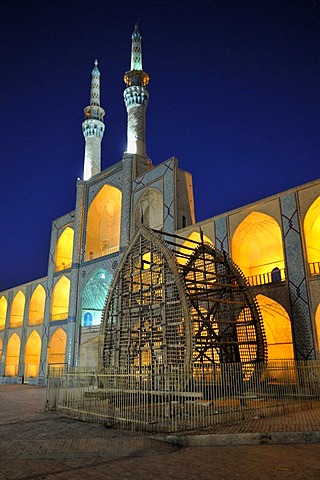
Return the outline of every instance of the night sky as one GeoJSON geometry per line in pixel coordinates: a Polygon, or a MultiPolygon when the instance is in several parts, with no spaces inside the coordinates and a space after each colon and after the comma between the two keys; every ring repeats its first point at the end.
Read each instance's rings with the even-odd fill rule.
{"type": "Polygon", "coordinates": [[[1,59],[1,147],[0,290],[46,276],[52,220],[75,208],[75,180],[83,174],[84,141],[81,129],[84,107],[88,105],[93,60],[97,57],[101,74],[101,104],[106,111],[106,128],[102,146],[102,167],[106,168],[120,160],[126,147],[126,112],[122,97],[124,88],[123,73],[130,68],[131,33],[137,19],[143,39],[143,68],[152,77],[148,88],[150,95],[147,117],[147,153],[155,165],[175,155],[179,160],[179,166],[193,174],[197,222],[215,215],[319,178],[320,98],[320,2],[316,0],[260,0],[174,1],[50,0],[1,1],[1,59]]]}

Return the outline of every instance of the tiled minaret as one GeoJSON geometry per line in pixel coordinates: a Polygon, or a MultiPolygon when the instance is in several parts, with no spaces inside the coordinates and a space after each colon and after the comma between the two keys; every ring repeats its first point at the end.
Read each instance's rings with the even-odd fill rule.
{"type": "Polygon", "coordinates": [[[145,87],[148,85],[150,79],[147,73],[143,71],[142,62],[141,36],[138,30],[138,26],[136,23],[132,38],[131,63],[131,67],[130,71],[126,72],[124,76],[124,80],[127,86],[124,92],[124,99],[128,115],[127,124],[127,153],[139,155],[146,158],[146,110],[148,102],[149,94],[145,87]]]}
{"type": "Polygon", "coordinates": [[[85,139],[85,148],[84,169],[83,180],[87,180],[101,171],[101,142],[104,132],[105,127],[103,120],[105,113],[104,109],[100,107],[100,72],[98,68],[98,61],[95,60],[92,72],[90,102],[90,106],[85,107],[84,112],[85,119],[82,124],[82,128],[85,139]]]}

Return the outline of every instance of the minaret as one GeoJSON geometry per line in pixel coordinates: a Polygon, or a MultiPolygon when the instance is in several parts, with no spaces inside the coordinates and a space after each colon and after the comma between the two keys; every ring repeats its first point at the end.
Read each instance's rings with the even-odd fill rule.
{"type": "Polygon", "coordinates": [[[84,112],[85,119],[82,124],[82,129],[85,139],[85,148],[84,169],[83,180],[87,180],[101,171],[101,142],[104,132],[105,127],[103,120],[105,113],[104,109],[100,107],[100,72],[98,68],[98,61],[95,60],[92,72],[90,102],[90,106],[85,107],[84,112]]]}
{"type": "Polygon", "coordinates": [[[147,73],[143,71],[142,64],[141,38],[138,27],[136,23],[132,37],[131,64],[131,70],[125,73],[124,80],[127,86],[124,92],[124,99],[128,115],[127,124],[127,153],[139,155],[146,158],[146,110],[148,102],[149,94],[145,87],[148,85],[150,79],[147,73]]]}

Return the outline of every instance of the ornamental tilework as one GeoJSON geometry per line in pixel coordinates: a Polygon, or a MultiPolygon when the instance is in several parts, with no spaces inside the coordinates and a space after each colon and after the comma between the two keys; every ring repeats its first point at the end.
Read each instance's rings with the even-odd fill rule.
{"type": "Polygon", "coordinates": [[[123,175],[122,198],[122,210],[121,221],[120,238],[121,246],[124,247],[129,243],[130,235],[131,208],[131,204],[132,174],[132,156],[128,156],[124,159],[123,166],[123,175]]]}
{"type": "Polygon", "coordinates": [[[215,231],[215,245],[218,250],[223,251],[227,253],[229,253],[228,240],[227,225],[227,221],[226,217],[219,217],[214,221],[215,231]]]}
{"type": "Polygon", "coordinates": [[[281,197],[280,199],[284,244],[287,263],[287,275],[291,304],[293,333],[297,359],[314,359],[315,356],[308,295],[306,282],[300,230],[296,201],[294,193],[281,197]]]}

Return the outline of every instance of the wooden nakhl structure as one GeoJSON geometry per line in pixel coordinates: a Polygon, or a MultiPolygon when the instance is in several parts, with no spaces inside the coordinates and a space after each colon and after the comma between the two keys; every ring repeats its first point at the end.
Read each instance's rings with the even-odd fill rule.
{"type": "Polygon", "coordinates": [[[266,343],[262,319],[258,306],[242,273],[225,252],[218,251],[214,246],[204,242],[202,234],[199,241],[187,240],[183,237],[149,229],[142,226],[132,240],[125,253],[113,280],[103,315],[100,343],[100,353],[101,367],[107,369],[141,367],[158,370],[160,366],[183,366],[195,377],[208,366],[235,363],[241,363],[247,372],[252,371],[256,363],[265,362],[267,356],[266,343]]]}

